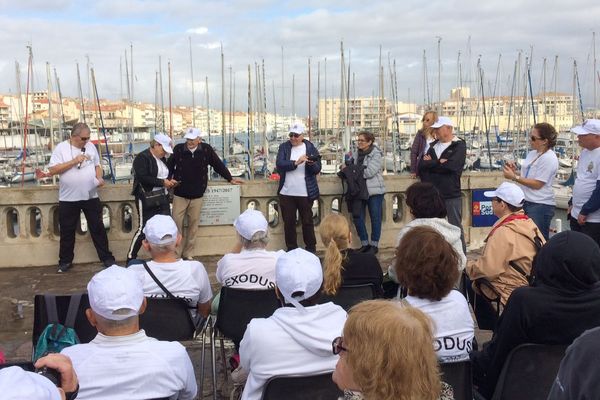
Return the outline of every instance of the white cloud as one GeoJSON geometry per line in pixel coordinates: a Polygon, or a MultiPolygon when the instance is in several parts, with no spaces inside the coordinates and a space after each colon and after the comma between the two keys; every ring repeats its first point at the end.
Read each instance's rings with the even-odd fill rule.
{"type": "Polygon", "coordinates": [[[211,42],[209,43],[204,43],[198,44],[198,46],[204,49],[210,50],[220,48],[221,44],[220,42],[211,42]]]}
{"type": "Polygon", "coordinates": [[[208,33],[208,28],[206,27],[200,26],[202,27],[191,28],[187,30],[186,29],[186,33],[199,35],[203,35],[208,33]]]}

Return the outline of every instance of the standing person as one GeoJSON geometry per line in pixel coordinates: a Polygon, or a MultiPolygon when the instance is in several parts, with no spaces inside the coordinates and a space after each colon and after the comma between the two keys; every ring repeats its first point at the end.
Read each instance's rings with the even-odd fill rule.
{"type": "Polygon", "coordinates": [[[466,155],[466,144],[464,140],[454,135],[453,130],[454,124],[450,118],[441,116],[432,126],[437,139],[433,142],[419,164],[419,171],[422,182],[431,182],[438,190],[443,199],[446,206],[448,222],[453,225],[461,228],[461,240],[463,247],[463,252],[466,253],[466,247],[462,225],[461,177],[464,167],[466,155]]]}
{"type": "Polygon", "coordinates": [[[571,230],[581,232],[588,235],[593,238],[596,243],[600,244],[600,178],[599,174],[600,162],[600,119],[588,119],[580,126],[574,127],[571,131],[577,134],[578,143],[583,149],[580,155],[577,168],[577,174],[573,190],[573,194],[569,204],[568,214],[570,217],[570,226],[571,230]]]}
{"type": "Polygon", "coordinates": [[[410,157],[410,174],[412,178],[417,178],[419,175],[418,166],[423,157],[427,152],[429,146],[435,139],[431,125],[437,121],[438,117],[436,111],[428,111],[423,115],[422,122],[422,127],[416,134],[411,148],[410,157]]]}
{"type": "Polygon", "coordinates": [[[296,213],[299,213],[302,229],[304,243],[308,251],[316,253],[316,240],[313,221],[312,204],[319,196],[319,190],[316,176],[321,170],[320,156],[316,147],[309,141],[304,138],[305,126],[301,123],[296,123],[291,126],[289,134],[289,140],[279,146],[276,162],[276,166],[280,176],[278,192],[284,228],[286,246],[288,251],[298,247],[296,233],[296,213]]]}
{"type": "Polygon", "coordinates": [[[353,158],[353,163],[364,168],[363,176],[366,180],[366,185],[369,196],[367,200],[362,200],[362,204],[359,215],[353,218],[355,226],[361,242],[361,252],[371,252],[375,255],[378,251],[378,245],[381,234],[382,220],[382,206],[385,188],[382,172],[382,152],[374,142],[374,134],[365,131],[358,134],[357,142],[358,152],[353,158]],[[371,241],[369,239],[365,223],[365,209],[368,205],[369,214],[371,221],[371,241]]]}
{"type": "Polygon", "coordinates": [[[184,137],[187,142],[178,144],[173,148],[173,155],[168,159],[169,176],[179,184],[174,188],[173,205],[173,217],[179,231],[183,236],[182,244],[178,249],[178,255],[187,260],[192,260],[194,241],[198,227],[198,223],[202,206],[203,195],[207,187],[208,179],[208,169],[209,165],[226,180],[233,184],[240,184],[244,182],[234,178],[218,156],[210,144],[204,143],[202,137],[206,135],[196,128],[189,128],[184,137]],[[184,235],[183,222],[187,215],[188,225],[184,235]]]}
{"type": "Polygon", "coordinates": [[[95,147],[90,141],[90,128],[84,123],[76,123],[72,129],[70,139],[62,142],[57,145],[52,153],[49,165],[49,175],[60,175],[59,188],[59,211],[60,243],[58,272],[65,272],[71,268],[74,256],[75,234],[76,227],[80,220],[80,212],[83,211],[88,224],[89,231],[100,261],[107,267],[114,264],[115,260],[109,249],[109,244],[102,218],[102,207],[96,190],[104,185],[103,174],[98,153],[95,147]]]}
{"type": "Polygon", "coordinates": [[[504,177],[512,180],[520,185],[525,195],[525,200],[523,207],[525,212],[537,225],[546,240],[548,240],[551,221],[554,215],[555,207],[555,197],[552,185],[559,165],[557,157],[552,148],[556,145],[557,133],[555,129],[551,124],[544,122],[534,125],[530,134],[530,141],[532,150],[528,153],[519,173],[514,162],[507,162],[503,168],[504,177]]]}
{"type": "Polygon", "coordinates": [[[143,230],[146,223],[152,216],[159,214],[170,215],[170,207],[166,190],[176,186],[178,182],[173,179],[168,179],[169,172],[165,158],[167,154],[172,154],[171,139],[165,134],[157,133],[150,143],[150,147],[137,155],[133,163],[133,172],[134,178],[132,194],[135,198],[135,203],[138,214],[138,228],[133,237],[127,255],[127,264],[131,260],[136,258],[145,236],[143,230]]]}

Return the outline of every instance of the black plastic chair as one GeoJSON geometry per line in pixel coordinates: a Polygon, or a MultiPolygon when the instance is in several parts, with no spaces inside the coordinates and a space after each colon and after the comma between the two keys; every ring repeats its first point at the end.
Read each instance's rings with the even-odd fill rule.
{"type": "Polygon", "coordinates": [[[496,386],[492,400],[546,400],[556,376],[567,345],[522,344],[511,351],[504,364],[496,386]]]}
{"type": "MultiPolygon", "coordinates": [[[[90,307],[87,293],[83,293],[80,302],[76,317],[74,329],[81,343],[89,343],[97,334],[97,330],[89,322],[85,314],[85,310],[90,307]]],[[[34,302],[34,316],[32,338],[34,350],[41,334],[48,324],[48,317],[44,295],[35,295],[34,302]]],[[[59,322],[64,323],[72,295],[56,295],[55,297],[59,322]]]]}
{"type": "Polygon", "coordinates": [[[442,374],[442,381],[452,386],[455,400],[473,400],[472,371],[471,360],[465,360],[467,361],[440,363],[440,367],[442,374]]]}
{"type": "Polygon", "coordinates": [[[269,379],[266,384],[262,396],[262,400],[333,400],[343,396],[343,394],[332,380],[332,373],[308,376],[276,376],[269,379]]]}
{"type": "Polygon", "coordinates": [[[323,293],[320,300],[321,304],[328,302],[332,302],[340,306],[347,311],[353,306],[363,301],[377,298],[374,284],[365,284],[361,285],[342,285],[338,290],[335,296],[330,296],[323,293]]]}
{"type": "Polygon", "coordinates": [[[158,298],[146,297],[147,303],[146,311],[140,315],[140,328],[144,329],[147,335],[159,340],[170,341],[185,341],[194,339],[196,331],[196,327],[193,321],[188,308],[185,308],[179,300],[166,298],[158,298]]]}
{"type": "Polygon", "coordinates": [[[22,362],[12,362],[1,364],[0,365],[0,369],[16,366],[21,368],[26,371],[34,372],[35,368],[33,363],[29,361],[26,361],[22,362]]]}

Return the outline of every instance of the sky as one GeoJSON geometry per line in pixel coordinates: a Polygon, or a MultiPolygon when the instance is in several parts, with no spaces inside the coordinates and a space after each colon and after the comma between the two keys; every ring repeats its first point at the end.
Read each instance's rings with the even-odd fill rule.
{"type": "MultiPolygon", "coordinates": [[[[310,59],[312,113],[318,96],[340,96],[340,45],[343,40],[346,64],[350,70],[351,96],[377,96],[379,92],[379,57],[381,53],[384,72],[384,94],[391,99],[390,71],[395,61],[397,100],[420,103],[438,98],[438,64],[441,99],[447,98],[451,87],[479,85],[476,77],[484,75],[483,95],[511,95],[515,63],[521,53],[522,62],[517,74],[521,82],[525,74],[525,57],[531,58],[531,80],[534,94],[544,90],[544,57],[546,61],[545,91],[553,90],[555,82],[559,91],[573,93],[574,60],[577,64],[580,91],[585,105],[593,106],[593,32],[600,32],[600,3],[596,0],[497,0],[431,1],[353,0],[340,1],[322,0],[287,1],[255,0],[234,1],[194,0],[18,0],[0,0],[0,93],[18,92],[14,61],[20,64],[22,91],[26,87],[28,44],[33,48],[33,89],[42,90],[47,88],[46,63],[58,74],[63,96],[78,96],[76,66],[79,62],[84,96],[89,96],[87,58],[94,70],[100,98],[116,99],[127,96],[124,57],[133,48],[134,100],[154,103],[156,96],[156,74],[159,69],[159,55],[162,61],[163,103],[168,104],[168,62],[171,67],[172,104],[192,105],[190,50],[191,45],[196,105],[206,106],[206,77],[211,108],[221,108],[221,44],[224,52],[226,110],[229,106],[229,69],[235,77],[235,109],[247,110],[248,64],[252,72],[252,97],[256,96],[255,86],[255,64],[264,65],[266,106],[269,111],[306,115],[308,111],[308,64],[310,59]],[[424,53],[427,75],[424,79],[424,53]]],[[[522,94],[524,87],[519,83],[514,94],[522,94]]]]}

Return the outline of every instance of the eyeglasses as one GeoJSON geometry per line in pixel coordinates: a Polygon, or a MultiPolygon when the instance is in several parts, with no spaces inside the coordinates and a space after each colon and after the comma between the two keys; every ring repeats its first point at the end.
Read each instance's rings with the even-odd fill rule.
{"type": "Polygon", "coordinates": [[[340,337],[336,337],[332,342],[332,351],[334,355],[337,355],[343,351],[348,352],[348,349],[343,346],[343,339],[340,335],[340,337]]]}
{"type": "Polygon", "coordinates": [[[540,137],[530,136],[531,141],[532,141],[536,142],[534,141],[544,140],[544,139],[540,137]]]}
{"type": "Polygon", "coordinates": [[[83,136],[79,136],[79,137],[82,141],[86,141],[90,139],[90,136],[84,137],[83,136]]]}
{"type": "Polygon", "coordinates": [[[289,136],[290,138],[294,137],[292,138],[297,138],[301,136],[301,134],[291,132],[290,134],[289,132],[289,136]]]}
{"type": "Polygon", "coordinates": [[[363,143],[368,141],[364,139],[357,139],[356,142],[363,142],[363,143]]]}

